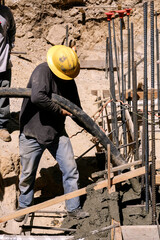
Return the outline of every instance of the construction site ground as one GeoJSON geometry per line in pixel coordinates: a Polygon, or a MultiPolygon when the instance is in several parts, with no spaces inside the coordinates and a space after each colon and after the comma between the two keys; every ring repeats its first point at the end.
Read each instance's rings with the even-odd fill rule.
{"type": "MultiPolygon", "coordinates": [[[[76,239],[87,239],[91,240],[98,239],[111,239],[113,232],[110,230],[99,232],[94,235],[92,231],[98,230],[113,224],[113,219],[123,226],[144,226],[152,225],[152,209],[150,204],[148,215],[145,210],[145,194],[141,194],[140,185],[133,189],[130,180],[117,184],[110,194],[106,188],[94,191],[90,185],[104,180],[104,176],[93,178],[93,173],[104,169],[104,155],[99,155],[101,162],[97,160],[97,148],[95,147],[77,161],[78,168],[80,173],[80,188],[87,187],[87,194],[80,197],[84,211],[89,211],[90,217],[82,220],[72,220],[66,216],[65,204],[64,201],[29,215],[24,225],[39,226],[39,228],[22,228],[22,223],[17,223],[13,219],[0,224],[0,239],[7,236],[9,240],[19,235],[23,236],[27,235],[29,240],[29,235],[34,237],[43,236],[60,236],[73,237],[76,239]],[[53,230],[52,228],[60,228],[73,229],[74,232],[53,230]]],[[[46,5],[40,1],[17,1],[8,0],[6,2],[11,8],[17,22],[17,33],[14,51],[27,53],[25,54],[12,54],[12,88],[25,88],[32,72],[37,65],[46,60],[46,54],[48,49],[54,44],[64,44],[64,34],[57,32],[56,39],[53,32],[49,39],[49,32],[53,26],[61,26],[65,29],[66,24],[70,25],[69,36],[76,41],[76,45],[77,53],[81,61],[105,61],[107,28],[107,23],[105,19],[104,12],[111,9],[100,8],[103,4],[115,8],[120,4],[127,8],[127,1],[95,1],[86,1],[87,6],[99,6],[93,9],[88,8],[86,11],[86,24],[82,25],[81,18],[83,14],[73,7],[68,7],[64,10],[56,7],[57,1],[52,1],[52,8],[50,2],[46,0],[46,5]]],[[[19,194],[18,183],[20,172],[19,144],[18,146],[19,134],[18,114],[21,108],[22,98],[12,98],[10,102],[11,118],[8,127],[11,134],[12,141],[8,143],[0,140],[0,213],[1,217],[11,214],[16,210],[19,194]]],[[[46,150],[41,159],[37,174],[36,180],[34,202],[37,204],[59,196],[63,195],[61,173],[56,162],[46,150]]],[[[90,69],[84,67],[76,79],[76,81],[83,109],[91,118],[95,113],[98,107],[95,103],[97,96],[102,96],[103,90],[109,90],[109,80],[105,76],[105,71],[94,67],[90,69]]],[[[71,140],[74,152],[75,158],[77,158],[93,145],[93,137],[81,128],[69,118],[66,119],[66,128],[71,140]]],[[[134,0],[132,4],[133,12],[131,19],[135,25],[135,58],[138,62],[143,56],[143,1],[138,1],[134,0]]],[[[155,136],[156,142],[156,160],[160,160],[160,129],[157,123],[155,136]]],[[[124,66],[126,72],[127,70],[127,28],[124,28],[124,66]]],[[[160,203],[160,195],[159,186],[157,186],[157,218],[159,223],[160,203]]],[[[143,82],[143,63],[137,67],[138,73],[138,82],[143,82]]],[[[152,238],[144,238],[145,240],[154,239],[159,239],[157,230],[153,229],[152,234],[152,238]]],[[[117,41],[119,41],[119,22],[117,18],[116,24],[117,32],[117,41]]],[[[155,9],[160,12],[159,0],[155,1],[155,9]]],[[[127,240],[127,233],[122,228],[124,240],[127,240]]],[[[148,76],[150,73],[150,66],[148,62],[148,76]]],[[[135,235],[139,231],[139,235],[142,231],[137,229],[135,235]]],[[[143,229],[143,234],[148,231],[143,229]]],[[[78,1],[77,5],[84,1],[78,1]]],[[[151,133],[149,128],[150,140],[151,138],[151,133]]],[[[150,148],[151,150],[151,141],[149,141],[150,148]]],[[[139,239],[134,237],[130,239],[139,239]]]]}

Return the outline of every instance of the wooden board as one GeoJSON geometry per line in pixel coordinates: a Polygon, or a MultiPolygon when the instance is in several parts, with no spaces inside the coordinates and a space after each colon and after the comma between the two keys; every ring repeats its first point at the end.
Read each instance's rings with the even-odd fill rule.
{"type": "Polygon", "coordinates": [[[74,240],[74,236],[49,236],[48,235],[44,236],[27,236],[11,235],[7,236],[9,235],[1,235],[0,238],[0,240],[2,239],[3,240],[25,240],[23,239],[28,240],[35,240],[33,239],[38,240],[65,240],[72,239],[74,240]]]}
{"type": "MultiPolygon", "coordinates": [[[[95,69],[104,70],[106,69],[106,65],[104,60],[80,60],[80,68],[83,69],[95,69]]],[[[113,70],[116,71],[116,67],[114,67],[113,70]]]]}
{"type": "MultiPolygon", "coordinates": [[[[143,98],[144,92],[142,91],[137,91],[138,99],[139,100],[143,100],[143,98]]],[[[154,97],[155,99],[158,98],[158,92],[155,88],[154,90],[154,97]]],[[[151,89],[148,89],[148,100],[151,100],[151,89]]],[[[131,97],[133,97],[133,92],[132,91],[129,93],[126,93],[126,99],[127,99],[129,94],[130,94],[131,97]]]]}
{"type": "Polygon", "coordinates": [[[124,240],[159,240],[158,229],[156,225],[138,225],[140,226],[136,225],[138,226],[121,226],[122,234],[124,240]]]}

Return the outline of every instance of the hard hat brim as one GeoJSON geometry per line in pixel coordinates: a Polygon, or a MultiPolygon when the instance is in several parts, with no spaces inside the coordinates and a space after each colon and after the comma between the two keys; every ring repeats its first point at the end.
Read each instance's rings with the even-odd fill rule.
{"type": "Polygon", "coordinates": [[[64,80],[71,80],[75,78],[79,73],[80,69],[80,64],[78,59],[78,63],[75,72],[74,70],[74,74],[72,76],[68,76],[57,69],[57,68],[54,64],[53,59],[52,59],[54,55],[58,48],[62,47],[64,45],[57,45],[52,47],[48,50],[47,55],[47,62],[49,67],[54,74],[58,77],[64,80]]]}

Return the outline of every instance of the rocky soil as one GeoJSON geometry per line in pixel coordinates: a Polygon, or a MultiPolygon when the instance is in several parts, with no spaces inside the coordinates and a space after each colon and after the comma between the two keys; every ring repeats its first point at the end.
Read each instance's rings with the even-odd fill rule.
{"type": "MultiPolygon", "coordinates": [[[[14,15],[17,27],[16,40],[12,55],[12,82],[11,87],[20,88],[25,88],[33,69],[40,63],[46,60],[46,55],[47,51],[52,45],[61,44],[66,44],[66,27],[68,24],[69,37],[67,42],[76,42],[76,48],[80,61],[87,60],[101,60],[105,62],[106,48],[106,39],[108,35],[108,27],[105,12],[112,10],[117,10],[120,4],[123,9],[129,7],[133,9],[129,21],[134,23],[135,47],[135,61],[139,61],[143,56],[143,1],[134,0],[130,2],[126,1],[101,0],[97,1],[91,0],[44,0],[31,0],[27,1],[23,0],[6,0],[6,4],[10,7],[14,15]],[[16,54],[13,52],[24,52],[16,54]]],[[[18,145],[19,127],[16,113],[20,111],[22,99],[16,99],[14,98],[10,100],[11,104],[11,117],[9,127],[12,138],[11,143],[6,143],[0,140],[0,170],[1,176],[0,201],[0,215],[4,216],[16,210],[18,195],[18,182],[20,170],[19,148],[18,145]]],[[[62,216],[61,218],[57,217],[54,221],[52,214],[48,217],[43,216],[38,218],[34,217],[34,224],[53,226],[61,226],[61,222],[64,227],[77,227],[77,239],[82,236],[86,235],[89,239],[88,232],[111,224],[112,213],[113,207],[110,203],[114,200],[117,205],[120,200],[129,201],[133,198],[140,200],[140,196],[133,192],[129,185],[125,185],[125,192],[123,187],[119,189],[119,193],[109,197],[106,190],[102,190],[95,193],[89,191],[87,195],[87,200],[83,197],[84,208],[90,212],[91,217],[85,220],[76,223],[72,223],[62,216]]],[[[93,116],[97,109],[97,105],[94,104],[97,96],[92,94],[95,89],[100,97],[103,91],[109,89],[109,79],[105,78],[105,70],[87,69],[82,69],[76,80],[79,93],[83,109],[89,116],[93,116]]],[[[35,189],[35,202],[39,202],[63,194],[61,182],[61,174],[56,163],[46,151],[41,160],[37,175],[37,179],[35,189]]],[[[71,119],[66,119],[66,127],[74,149],[75,159],[92,146],[92,136],[88,133],[84,131],[78,134],[82,129],[74,123],[71,119]]],[[[95,157],[96,149],[94,148],[89,152],[78,163],[80,175],[81,188],[98,180],[91,178],[91,173],[99,169],[95,157]]],[[[143,223],[150,224],[149,220],[150,215],[145,216],[139,212],[132,218],[127,211],[125,220],[121,210],[121,213],[117,219],[126,224],[136,224],[138,216],[143,219],[143,223]]],[[[0,225],[1,234],[20,234],[21,230],[18,224],[12,220],[0,225]]],[[[124,69],[127,73],[127,19],[125,16],[124,23],[123,35],[124,41],[124,69]]],[[[148,17],[148,76],[150,76],[150,20],[148,17]]],[[[115,21],[117,45],[120,49],[120,41],[119,18],[116,16],[115,21]]],[[[57,211],[65,211],[64,203],[53,206],[45,210],[50,212],[57,211]]],[[[143,64],[141,63],[137,69],[137,82],[143,82],[143,64]]],[[[31,233],[38,234],[53,234],[53,231],[46,232],[45,230],[35,230],[31,233]]],[[[160,9],[159,0],[154,1],[155,10],[160,14],[160,9]]],[[[96,240],[105,237],[109,238],[109,232],[95,237],[96,240]]],[[[159,155],[159,151],[156,147],[157,159],[159,155]]],[[[158,27],[160,28],[159,14],[158,16],[158,27]]],[[[157,143],[160,136],[156,135],[157,143]]]]}

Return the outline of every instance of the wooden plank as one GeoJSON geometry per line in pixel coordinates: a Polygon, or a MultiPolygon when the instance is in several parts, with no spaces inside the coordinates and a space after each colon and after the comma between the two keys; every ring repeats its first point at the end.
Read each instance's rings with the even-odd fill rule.
{"type": "MultiPolygon", "coordinates": [[[[41,209],[46,208],[53,205],[73,198],[76,197],[86,194],[87,192],[88,187],[87,187],[80,189],[70,193],[59,196],[55,198],[36,205],[20,210],[12,213],[8,215],[4,216],[0,218],[0,223],[3,222],[10,220],[17,217],[37,211],[41,209]]],[[[112,184],[120,183],[121,182],[125,181],[134,177],[140,176],[144,174],[145,174],[145,167],[142,167],[135,170],[116,176],[112,179],[112,184]]],[[[90,185],[90,189],[93,188],[94,190],[98,190],[104,188],[108,186],[108,182],[109,181],[106,180],[102,181],[92,185],[90,185]]],[[[156,169],[159,169],[160,167],[160,161],[156,161],[156,169]]]]}
{"type": "Polygon", "coordinates": [[[4,234],[0,236],[0,240],[2,239],[3,240],[25,240],[23,239],[28,240],[35,240],[33,239],[38,240],[62,240],[75,239],[74,236],[49,236],[50,235],[43,236],[39,236],[35,235],[37,236],[31,235],[33,236],[13,235],[4,235],[4,234]]]}
{"type": "MultiPolygon", "coordinates": [[[[121,165],[117,167],[113,167],[111,170],[112,173],[122,170],[130,168],[132,166],[134,166],[142,164],[142,160],[139,160],[129,163],[121,165]]],[[[91,175],[92,178],[99,177],[105,174],[108,170],[104,170],[102,171],[96,172],[91,175]]]]}
{"type": "Polygon", "coordinates": [[[108,143],[107,147],[107,151],[108,157],[107,156],[108,170],[108,193],[110,191],[111,185],[111,181],[110,168],[110,146],[108,143]]]}
{"type": "Polygon", "coordinates": [[[123,238],[125,240],[157,240],[159,239],[158,230],[156,225],[139,225],[135,226],[121,226],[123,238]]]}
{"type": "MultiPolygon", "coordinates": [[[[139,100],[143,100],[143,98],[144,92],[142,91],[137,91],[138,99],[139,100]]],[[[154,89],[154,93],[155,97],[154,95],[155,99],[158,98],[158,93],[157,89],[154,89]]],[[[148,89],[148,100],[151,100],[151,89],[148,89]]],[[[130,95],[132,97],[133,97],[133,93],[131,90],[130,95]]],[[[126,100],[128,97],[128,93],[126,93],[126,100]]]]}
{"type": "Polygon", "coordinates": [[[105,61],[103,60],[80,60],[80,68],[83,69],[98,69],[105,70],[105,61]]]}
{"type": "Polygon", "coordinates": [[[159,174],[157,175],[156,176],[156,185],[160,185],[160,174],[159,174]]]}
{"type": "Polygon", "coordinates": [[[134,141],[134,129],[133,122],[131,118],[131,114],[130,116],[129,112],[127,108],[125,111],[125,116],[127,123],[127,128],[129,129],[131,137],[132,137],[132,141],[134,141]]]}
{"type": "Polygon", "coordinates": [[[114,231],[114,240],[123,240],[122,237],[122,233],[121,229],[120,222],[118,222],[114,220],[113,219],[113,224],[119,224],[120,227],[115,228],[114,231]]]}
{"type": "MultiPolygon", "coordinates": [[[[80,58],[80,68],[83,69],[94,69],[105,70],[106,68],[105,61],[103,60],[81,60],[80,58]]],[[[116,71],[116,67],[115,66],[113,70],[116,71]]]]}

